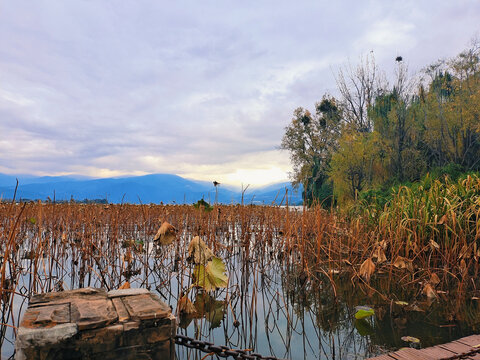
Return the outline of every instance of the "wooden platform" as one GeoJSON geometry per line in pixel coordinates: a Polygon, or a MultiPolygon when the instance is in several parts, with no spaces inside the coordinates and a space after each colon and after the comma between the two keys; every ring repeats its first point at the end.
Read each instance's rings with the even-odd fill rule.
{"type": "Polygon", "coordinates": [[[436,360],[457,359],[480,360],[480,335],[474,335],[462,338],[455,341],[423,349],[404,348],[395,352],[390,353],[372,358],[369,360],[436,360]]]}

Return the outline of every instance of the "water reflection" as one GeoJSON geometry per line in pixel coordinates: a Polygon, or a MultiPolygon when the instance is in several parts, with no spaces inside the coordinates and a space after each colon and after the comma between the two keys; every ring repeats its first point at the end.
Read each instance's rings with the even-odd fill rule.
{"type": "MultiPolygon", "coordinates": [[[[192,210],[167,213],[165,209],[119,208],[117,215],[106,209],[100,222],[98,209],[85,208],[67,221],[62,220],[65,214],[57,213],[40,227],[27,222],[21,224],[16,235],[17,245],[13,253],[16,261],[10,263],[6,273],[8,292],[3,292],[1,329],[2,358],[12,356],[15,331],[30,295],[34,293],[91,286],[115,289],[127,281],[134,287],[144,287],[156,292],[177,313],[177,301],[187,293],[195,309],[195,314],[178,316],[179,333],[212,343],[287,359],[363,359],[391,349],[407,346],[400,338],[407,335],[421,339],[422,347],[453,340],[478,331],[480,310],[478,302],[473,300],[468,303],[450,302],[447,295],[438,302],[417,301],[419,289],[400,286],[386,274],[377,276],[368,286],[343,269],[334,269],[327,262],[324,269],[310,267],[300,250],[294,248],[286,251],[283,242],[285,237],[281,229],[269,222],[269,214],[259,212],[242,219],[243,213],[227,221],[212,221],[213,216],[192,210]],[[187,261],[186,249],[193,236],[201,235],[216,254],[226,262],[230,285],[225,289],[207,293],[199,289],[190,289],[192,266],[187,261]],[[178,242],[166,247],[157,247],[150,242],[157,229],[159,217],[166,218],[180,230],[178,242]],[[367,305],[375,308],[375,317],[360,321],[354,319],[356,305],[367,305]]],[[[203,359],[206,353],[178,346],[177,359],[203,359]]]]}

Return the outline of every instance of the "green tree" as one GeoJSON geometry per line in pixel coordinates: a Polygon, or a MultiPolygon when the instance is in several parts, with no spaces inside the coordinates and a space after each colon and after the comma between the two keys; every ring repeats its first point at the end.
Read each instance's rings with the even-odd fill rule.
{"type": "Polygon", "coordinates": [[[479,135],[480,125],[480,46],[475,45],[470,49],[465,51],[449,62],[438,63],[428,68],[427,72],[432,78],[427,92],[423,91],[420,96],[423,108],[423,121],[424,131],[423,136],[425,153],[431,166],[444,166],[451,163],[460,165],[466,169],[473,170],[480,170],[480,139],[479,135]]]}
{"type": "Polygon", "coordinates": [[[373,122],[374,126],[374,131],[379,133],[381,137],[385,142],[387,152],[390,159],[390,176],[400,181],[410,180],[418,180],[422,174],[425,167],[422,160],[421,153],[418,149],[418,97],[413,94],[411,81],[408,77],[406,66],[400,62],[397,67],[395,84],[391,90],[385,91],[376,97],[374,104],[369,109],[369,116],[373,122]]]}
{"type": "Polygon", "coordinates": [[[439,171],[438,167],[480,171],[480,42],[474,42],[472,47],[451,60],[438,62],[429,66],[425,72],[429,76],[428,80],[421,79],[419,86],[414,86],[401,59],[397,64],[395,80],[391,88],[382,83],[372,55],[366,58],[355,68],[349,67],[340,69],[337,79],[339,100],[329,97],[316,104],[315,115],[302,108],[296,109],[291,123],[286,129],[281,148],[289,150],[294,168],[292,179],[295,185],[303,184],[307,201],[326,198],[333,191],[341,202],[356,199],[359,193],[381,185],[418,180],[428,171],[439,171]]]}
{"type": "MultiPolygon", "coordinates": [[[[294,185],[302,184],[304,187],[304,199],[310,202],[316,199],[321,201],[325,199],[319,197],[329,187],[324,184],[328,178],[327,172],[332,152],[334,152],[337,146],[337,140],[340,132],[341,112],[338,106],[335,98],[326,95],[320,102],[315,104],[315,113],[311,114],[308,110],[302,108],[298,108],[294,111],[294,115],[291,122],[285,129],[285,134],[282,140],[281,148],[289,151],[293,166],[292,181],[294,185]]],[[[328,196],[326,193],[322,196],[328,196]]]]}
{"type": "Polygon", "coordinates": [[[386,147],[378,132],[368,133],[358,132],[349,130],[343,132],[339,142],[338,150],[332,156],[329,174],[334,186],[334,192],[337,198],[342,202],[356,199],[360,192],[373,186],[384,183],[388,174],[387,171],[389,159],[387,157],[386,147]]]}

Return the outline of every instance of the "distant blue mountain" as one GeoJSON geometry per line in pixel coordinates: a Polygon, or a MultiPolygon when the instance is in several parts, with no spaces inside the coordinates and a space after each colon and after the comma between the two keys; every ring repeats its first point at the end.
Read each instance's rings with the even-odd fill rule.
{"type": "Polygon", "coordinates": [[[295,205],[302,204],[302,197],[303,187],[299,186],[296,190],[292,187],[291,183],[287,182],[282,183],[277,183],[262,187],[252,191],[254,196],[253,203],[260,204],[271,204],[273,203],[286,205],[288,196],[288,205],[295,205]]]}
{"type": "MultiPolygon", "coordinates": [[[[64,200],[105,199],[111,203],[166,203],[189,204],[202,199],[212,204],[215,200],[215,189],[213,183],[186,179],[176,175],[168,174],[154,174],[142,176],[95,179],[91,178],[66,176],[50,177],[38,177],[27,175],[18,175],[19,185],[16,196],[17,199],[43,200],[49,199],[64,200]]],[[[249,189],[245,192],[244,203],[265,204],[285,204],[285,189],[288,188],[289,204],[301,204],[301,189],[296,192],[292,190],[290,183],[279,183],[256,189],[249,189]]],[[[242,192],[231,187],[220,185],[218,189],[218,202],[228,204],[241,202],[242,192]]],[[[0,174],[0,199],[12,199],[15,190],[16,176],[0,174]]]]}
{"type": "Polygon", "coordinates": [[[80,180],[83,179],[87,180],[92,178],[84,176],[45,176],[41,177],[29,175],[12,175],[0,174],[0,187],[15,186],[17,178],[19,180],[19,184],[29,184],[36,183],[34,184],[43,183],[54,183],[64,181],[80,180]]]}

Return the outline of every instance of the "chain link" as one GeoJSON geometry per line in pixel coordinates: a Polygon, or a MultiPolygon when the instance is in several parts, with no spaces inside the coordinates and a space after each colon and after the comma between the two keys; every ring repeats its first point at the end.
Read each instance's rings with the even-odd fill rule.
{"type": "MultiPolygon", "coordinates": [[[[271,356],[263,356],[257,353],[248,353],[246,350],[232,349],[227,346],[217,346],[210,342],[194,339],[183,335],[177,334],[175,337],[175,343],[186,347],[199,350],[206,353],[213,353],[222,358],[232,357],[236,359],[259,360],[284,360],[286,359],[281,359],[271,356]]],[[[459,354],[455,354],[447,358],[448,360],[465,359],[473,355],[480,353],[480,348],[473,348],[470,351],[459,354]]]]}
{"type": "Polygon", "coordinates": [[[175,337],[175,343],[186,347],[199,350],[206,353],[213,353],[222,358],[232,357],[236,359],[259,360],[283,360],[272,356],[263,356],[257,353],[249,353],[244,350],[232,349],[227,346],[221,345],[222,346],[217,346],[210,342],[203,341],[194,339],[183,335],[177,334],[175,337]]]}

